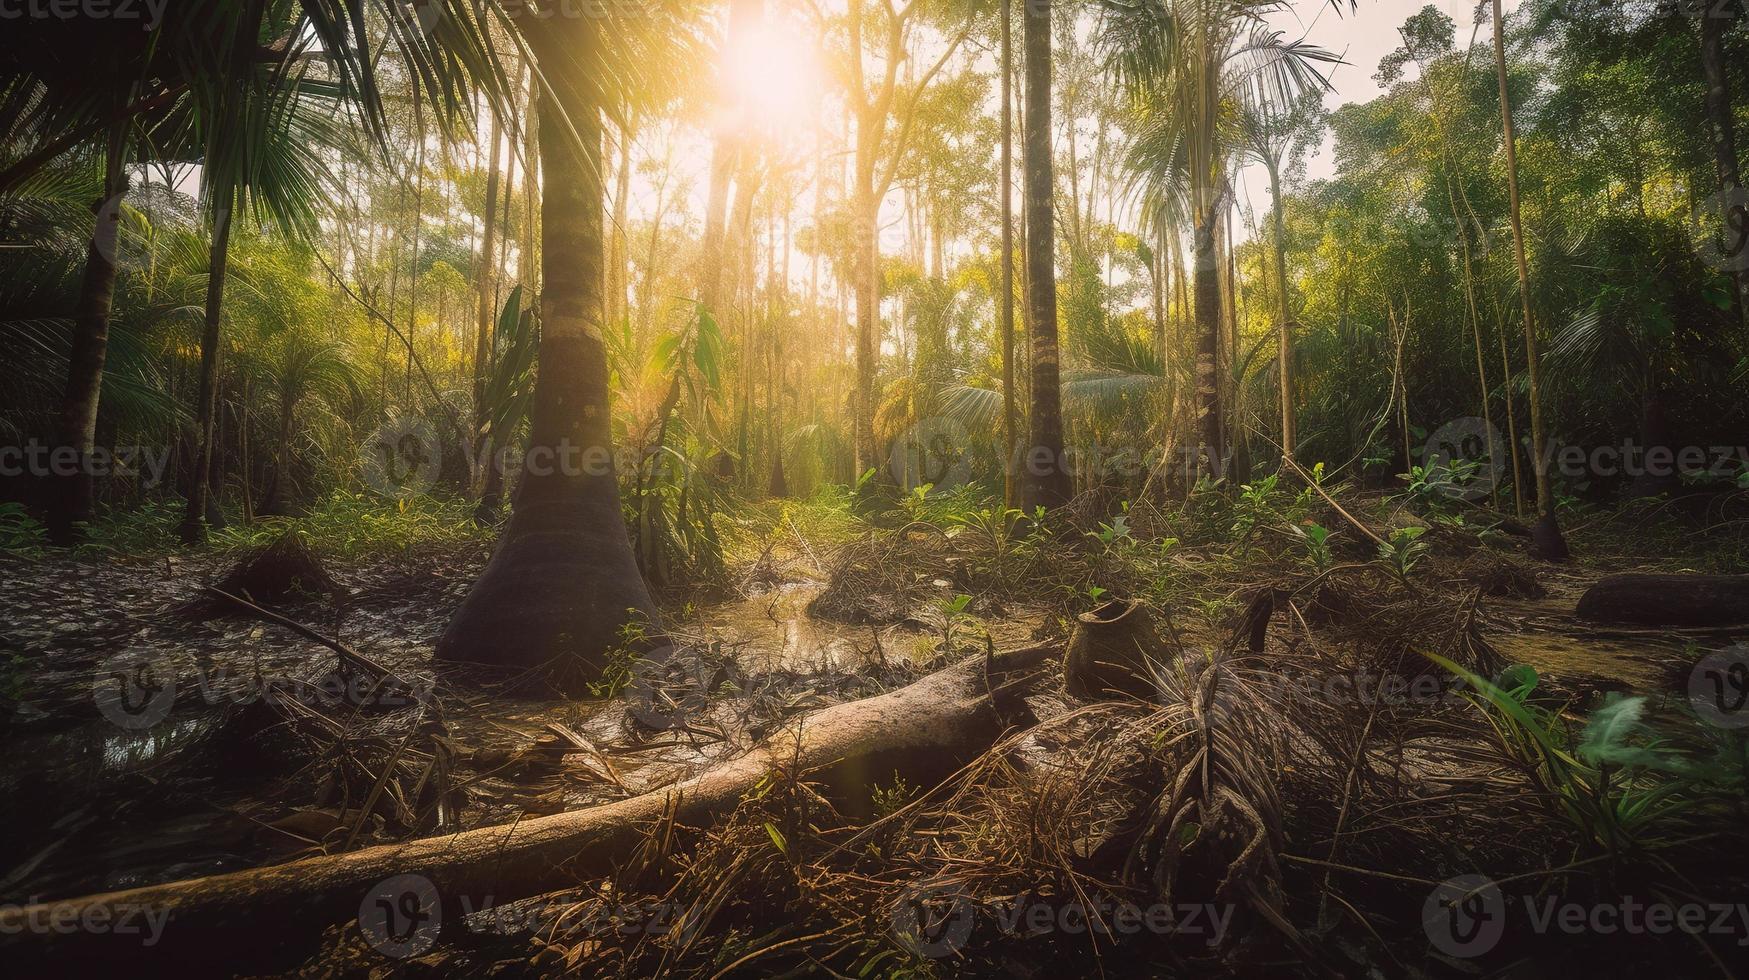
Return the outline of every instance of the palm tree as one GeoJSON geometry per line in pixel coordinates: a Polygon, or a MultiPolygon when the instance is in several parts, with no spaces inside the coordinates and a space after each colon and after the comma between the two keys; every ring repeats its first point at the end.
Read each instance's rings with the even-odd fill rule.
{"type": "Polygon", "coordinates": [[[1281,178],[1284,162],[1305,150],[1321,133],[1321,95],[1311,93],[1291,106],[1277,106],[1268,102],[1252,102],[1241,107],[1239,120],[1240,138],[1245,152],[1264,166],[1268,176],[1273,200],[1272,243],[1276,282],[1278,327],[1278,366],[1281,408],[1281,448],[1284,456],[1291,458],[1297,441],[1294,406],[1292,327],[1286,259],[1284,201],[1281,178]]]}
{"type": "Polygon", "coordinates": [[[1563,561],[1569,556],[1569,550],[1558,524],[1547,455],[1537,335],[1532,312],[1528,266],[1521,218],[1515,134],[1510,99],[1501,0],[1492,0],[1495,60],[1500,100],[1508,186],[1509,213],[1519,285],[1527,359],[1527,377],[1533,458],[1539,518],[1533,527],[1532,555],[1552,561],[1563,561]]]}
{"type": "Polygon", "coordinates": [[[1162,0],[1154,3],[1108,7],[1100,35],[1110,68],[1136,102],[1144,126],[1129,155],[1143,190],[1144,213],[1161,214],[1180,208],[1189,215],[1193,243],[1196,323],[1195,382],[1198,429],[1197,467],[1199,474],[1214,476],[1222,465],[1225,438],[1217,359],[1223,317],[1216,229],[1231,190],[1230,159],[1240,146],[1234,115],[1238,105],[1289,107],[1305,92],[1325,85],[1313,66],[1339,60],[1326,50],[1290,39],[1267,24],[1266,15],[1286,5],[1279,0],[1162,0]]]}
{"type": "Polygon", "coordinates": [[[628,539],[613,462],[608,357],[604,328],[603,112],[617,112],[652,88],[639,72],[675,70],[694,56],[691,34],[683,29],[677,10],[656,11],[672,15],[613,22],[615,44],[607,51],[599,19],[551,16],[527,28],[523,34],[543,82],[538,133],[542,183],[540,332],[526,456],[508,520],[490,560],[438,641],[435,654],[440,661],[513,671],[524,680],[569,693],[581,693],[598,676],[609,650],[624,644],[627,624],[652,637],[661,624],[628,539]]]}
{"type": "Polygon", "coordinates": [[[1054,259],[1053,170],[1051,155],[1051,5],[1049,0],[1033,0],[1024,6],[1023,33],[1024,66],[1023,197],[1031,362],[1028,445],[1021,455],[1021,498],[1024,509],[1059,507],[1070,498],[1070,477],[1064,462],[1059,367],[1057,302],[1054,259]]]}
{"type": "MultiPolygon", "coordinates": [[[[8,27],[9,44],[0,56],[0,94],[11,108],[6,121],[28,120],[22,129],[0,132],[10,163],[0,174],[0,193],[9,192],[65,155],[103,136],[106,202],[117,202],[125,189],[122,164],[129,156],[184,162],[221,150],[206,184],[215,217],[212,259],[217,268],[202,346],[213,358],[203,366],[201,456],[216,394],[217,323],[221,306],[228,227],[236,192],[262,190],[253,181],[269,182],[261,142],[278,140],[293,152],[310,147],[284,142],[297,117],[283,98],[247,85],[249,98],[237,99],[238,80],[284,87],[349,106],[381,145],[385,130],[377,67],[386,51],[422,96],[445,108],[448,121],[481,90],[495,108],[506,103],[508,73],[494,52],[481,8],[469,0],[429,0],[412,19],[402,0],[210,0],[178,6],[145,31],[135,21],[118,18],[28,18],[8,27]],[[321,64],[322,80],[306,84],[304,68],[321,64]]],[[[88,257],[56,439],[85,457],[92,451],[116,276],[112,259],[114,218],[100,218],[88,257]]],[[[55,540],[70,544],[80,522],[89,519],[94,492],[92,468],[80,465],[50,518],[55,540]]],[[[289,196],[264,195],[278,218],[300,210],[307,215],[324,196],[294,174],[279,173],[289,196]]],[[[197,480],[184,535],[198,537],[206,489],[197,480]]]]}

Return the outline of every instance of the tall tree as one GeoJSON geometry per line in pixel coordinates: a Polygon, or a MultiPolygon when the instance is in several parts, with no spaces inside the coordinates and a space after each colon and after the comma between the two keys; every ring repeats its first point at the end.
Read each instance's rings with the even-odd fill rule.
{"type": "Polygon", "coordinates": [[[1019,489],[1015,477],[1015,457],[1016,401],[1014,387],[1014,287],[1013,273],[1012,140],[1012,0],[997,0],[1000,4],[1001,58],[1001,110],[1000,197],[1001,219],[1000,332],[1003,398],[1002,442],[1005,504],[1011,507],[1019,503],[1019,489]]]}
{"type": "Polygon", "coordinates": [[[598,675],[607,651],[622,642],[622,627],[635,620],[652,636],[660,631],[658,615],[636,563],[623,519],[613,459],[603,269],[605,254],[602,166],[604,58],[601,22],[593,18],[551,17],[528,37],[550,90],[540,101],[539,147],[542,172],[540,338],[528,444],[510,518],[487,565],[439,639],[434,653],[440,661],[505,669],[556,690],[580,694],[598,675]]]}
{"type": "Polygon", "coordinates": [[[925,9],[914,0],[899,8],[886,3],[882,52],[883,64],[877,83],[870,87],[864,63],[865,21],[863,0],[850,0],[848,18],[849,104],[855,123],[851,197],[852,225],[852,268],[856,313],[856,396],[853,421],[855,466],[859,474],[874,466],[877,456],[873,425],[876,371],[880,341],[880,285],[879,226],[881,205],[895,181],[908,145],[919,97],[957,51],[970,32],[969,22],[947,42],[934,62],[914,81],[900,81],[899,68],[908,58],[914,29],[925,9]],[[896,132],[892,127],[895,115],[900,118],[896,132]]]}
{"type": "Polygon", "coordinates": [[[1049,0],[1029,0],[1024,7],[1023,27],[1025,108],[1023,135],[1023,172],[1029,324],[1031,343],[1029,425],[1028,443],[1020,458],[1023,506],[1029,510],[1037,507],[1054,508],[1067,502],[1071,493],[1070,477],[1064,458],[1059,371],[1058,326],[1054,244],[1051,102],[1051,5],[1049,0]]]}
{"type": "Polygon", "coordinates": [[[1130,152],[1130,165],[1142,173],[1145,205],[1151,213],[1187,212],[1192,226],[1195,316],[1196,468],[1199,475],[1217,475],[1225,455],[1225,430],[1219,362],[1223,316],[1218,226],[1232,190],[1229,159],[1237,149],[1232,112],[1242,104],[1288,107],[1304,92],[1324,84],[1313,65],[1338,61],[1331,52],[1288,38],[1270,26],[1265,16],[1285,6],[1272,0],[1162,0],[1154,4],[1113,6],[1107,9],[1100,39],[1112,69],[1142,107],[1143,128],[1130,152]]]}
{"type": "Polygon", "coordinates": [[[52,542],[63,546],[76,542],[82,525],[92,519],[95,496],[95,470],[89,463],[95,448],[96,427],[117,273],[116,264],[122,200],[128,186],[123,164],[129,123],[125,119],[112,123],[105,145],[102,197],[94,209],[96,216],[76,308],[67,382],[63,390],[58,421],[58,445],[75,449],[80,463],[53,496],[49,527],[52,542]]]}
{"type": "Polygon", "coordinates": [[[1738,5],[1730,3],[1709,3],[1700,6],[1701,59],[1706,81],[1706,110],[1709,134],[1717,167],[1723,218],[1724,258],[1736,286],[1735,306],[1741,324],[1749,330],[1749,194],[1745,193],[1739,166],[1734,133],[1734,116],[1729,69],[1725,51],[1725,35],[1736,19],[1738,5]]]}
{"type": "Polygon", "coordinates": [[[1527,376],[1533,459],[1539,517],[1533,528],[1533,555],[1552,561],[1565,560],[1570,553],[1558,524],[1553,496],[1543,411],[1538,342],[1532,308],[1528,267],[1521,215],[1515,133],[1510,98],[1501,0],[1492,0],[1493,38],[1507,172],[1509,213],[1519,285],[1527,360],[1527,376]]]}

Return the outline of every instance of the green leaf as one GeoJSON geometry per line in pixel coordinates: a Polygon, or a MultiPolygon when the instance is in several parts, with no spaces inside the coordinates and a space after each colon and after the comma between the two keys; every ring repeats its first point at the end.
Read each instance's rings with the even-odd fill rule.
{"type": "Polygon", "coordinates": [[[788,857],[787,841],[781,831],[771,821],[764,822],[764,828],[777,850],[786,857],[788,857]]]}

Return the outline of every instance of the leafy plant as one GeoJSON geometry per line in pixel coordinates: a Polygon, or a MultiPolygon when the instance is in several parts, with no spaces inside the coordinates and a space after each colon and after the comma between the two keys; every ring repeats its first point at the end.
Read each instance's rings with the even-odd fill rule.
{"type": "Polygon", "coordinates": [[[1427,529],[1422,527],[1407,527],[1394,530],[1389,540],[1379,545],[1378,560],[1386,566],[1398,580],[1406,585],[1414,568],[1428,550],[1428,543],[1420,539],[1427,529]]]}
{"type": "Polygon", "coordinates": [[[1313,522],[1289,525],[1289,530],[1305,545],[1310,560],[1315,569],[1321,571],[1329,567],[1332,559],[1331,551],[1328,541],[1332,532],[1321,525],[1313,522]]]}

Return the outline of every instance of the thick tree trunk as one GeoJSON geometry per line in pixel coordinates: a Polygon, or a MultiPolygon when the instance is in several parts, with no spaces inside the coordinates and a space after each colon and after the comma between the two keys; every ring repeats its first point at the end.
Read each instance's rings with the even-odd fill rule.
{"type": "Polygon", "coordinates": [[[1749,329],[1749,196],[1745,195],[1736,151],[1729,71],[1724,50],[1724,37],[1734,21],[1737,4],[1706,4],[1700,15],[1701,58],[1707,86],[1705,100],[1709,132],[1718,171],[1721,198],[1725,204],[1724,252],[1721,256],[1736,285],[1735,305],[1741,325],[1749,329]]]}
{"type": "Polygon", "coordinates": [[[196,441],[192,478],[180,534],[184,544],[199,544],[206,537],[213,452],[213,432],[216,410],[221,334],[221,317],[230,237],[234,188],[228,183],[222,183],[214,197],[215,206],[201,348],[200,372],[197,393],[195,437],[196,441]]]}
{"type": "Polygon", "coordinates": [[[1051,5],[1049,0],[1039,0],[1024,6],[1023,40],[1025,60],[1025,106],[1023,154],[1027,292],[1031,341],[1029,435],[1028,444],[1021,454],[1023,505],[1028,510],[1041,506],[1052,509],[1067,502],[1071,494],[1070,476],[1064,460],[1059,378],[1058,327],[1054,253],[1052,134],[1051,5]]]}
{"type": "Polygon", "coordinates": [[[1553,496],[1540,387],[1540,359],[1530,297],[1529,275],[1521,216],[1514,125],[1509,93],[1501,0],[1493,0],[1494,41],[1509,195],[1509,212],[1519,284],[1527,359],[1527,376],[1532,435],[1533,468],[1536,480],[1539,517],[1533,527],[1532,555],[1550,561],[1565,561],[1569,556],[1569,550],[1558,524],[1553,496]]]}
{"type": "Polygon", "coordinates": [[[385,883],[418,885],[430,902],[419,911],[453,921],[463,911],[517,900],[607,875],[670,811],[678,824],[697,827],[733,810],[747,793],[779,771],[806,773],[836,798],[842,813],[868,814],[872,790],[901,778],[909,785],[931,787],[993,744],[1010,726],[1030,720],[1021,696],[1042,677],[1037,669],[1056,657],[1056,647],[1033,646],[964,662],[885,695],[832,706],[783,729],[762,746],[681,783],[607,805],[439,837],[220,875],[38,905],[0,907],[0,935],[17,936],[6,952],[9,967],[39,960],[65,971],[75,961],[85,968],[107,963],[139,971],[146,956],[165,967],[191,954],[233,972],[291,968],[314,948],[327,925],[376,912],[375,900],[400,898],[398,891],[380,892],[385,883]],[[26,923],[59,913],[63,922],[143,908],[170,917],[157,945],[142,950],[139,935],[24,930],[26,923]]]}
{"type": "Polygon", "coordinates": [[[67,380],[61,402],[57,425],[58,447],[71,447],[79,459],[73,472],[58,478],[59,489],[52,495],[49,528],[51,540],[58,545],[73,545],[82,534],[82,525],[92,520],[95,497],[95,473],[91,465],[115,285],[121,206],[127,187],[123,166],[127,125],[125,120],[112,126],[106,148],[103,198],[96,203],[94,226],[76,309],[67,380]]]}
{"type": "Polygon", "coordinates": [[[1607,576],[1587,590],[1577,604],[1576,613],[1579,618],[1593,621],[1656,627],[1701,627],[1749,624],[1749,575],[1696,575],[1635,573],[1607,576]]]}
{"type": "MultiPolygon", "coordinates": [[[[656,611],[634,559],[622,516],[613,459],[602,298],[604,249],[600,160],[602,133],[599,109],[583,94],[587,84],[560,77],[559,95],[566,100],[565,116],[544,108],[539,140],[543,170],[541,330],[529,443],[510,519],[488,564],[436,644],[437,660],[509,670],[549,689],[576,693],[598,677],[604,654],[620,642],[622,626],[638,618],[651,636],[660,632],[656,611]]],[[[553,64],[576,65],[574,80],[599,63],[599,23],[588,18],[554,18],[540,40],[553,64]]]]}

